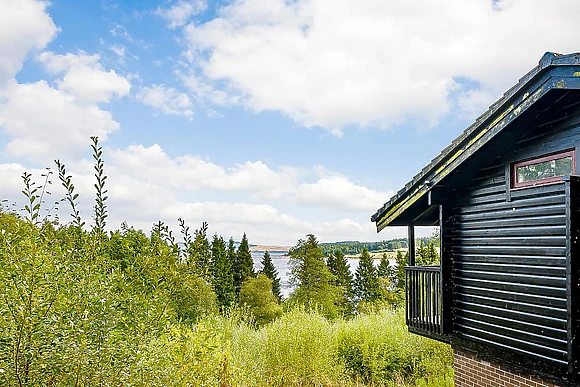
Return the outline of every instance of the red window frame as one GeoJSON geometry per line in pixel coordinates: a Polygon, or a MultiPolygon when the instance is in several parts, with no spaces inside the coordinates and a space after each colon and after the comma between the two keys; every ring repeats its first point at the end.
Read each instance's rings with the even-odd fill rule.
{"type": "Polygon", "coordinates": [[[558,183],[562,182],[562,176],[558,176],[554,177],[528,181],[520,183],[517,182],[517,168],[523,167],[534,164],[570,157],[572,158],[572,169],[571,174],[576,174],[576,162],[575,149],[565,151],[543,156],[523,161],[517,162],[511,164],[511,188],[513,189],[530,187],[531,186],[538,186],[558,183]]]}

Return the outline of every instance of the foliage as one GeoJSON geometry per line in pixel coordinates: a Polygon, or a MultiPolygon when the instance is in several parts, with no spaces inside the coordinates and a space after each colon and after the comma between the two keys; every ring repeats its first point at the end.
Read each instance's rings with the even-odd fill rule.
{"type": "Polygon", "coordinates": [[[194,238],[189,249],[187,259],[186,257],[187,262],[193,265],[197,273],[198,273],[205,278],[209,278],[210,274],[211,247],[207,237],[207,231],[209,226],[207,222],[202,222],[202,223],[199,229],[195,230],[194,234],[194,238]]]}
{"type": "MultiPolygon", "coordinates": [[[[184,240],[184,250],[179,249],[172,233],[163,222],[156,223],[149,235],[124,224],[117,230],[105,233],[107,213],[104,169],[98,140],[93,138],[93,150],[96,163],[97,197],[92,230],[85,230],[77,206],[77,194],[63,164],[58,161],[59,179],[66,189],[65,199],[71,207],[72,222],[64,225],[48,222],[48,214],[41,220],[40,214],[50,173],[45,173],[44,186],[35,186],[29,174],[25,175],[26,219],[0,209],[0,385],[9,387],[72,386],[228,386],[362,386],[452,386],[451,349],[447,346],[406,332],[402,314],[376,308],[349,319],[339,317],[341,288],[346,287],[348,281],[334,276],[325,264],[318,242],[312,234],[297,243],[292,258],[292,274],[298,288],[291,298],[289,310],[284,314],[272,291],[272,282],[264,274],[255,279],[250,269],[240,290],[240,300],[248,307],[247,312],[234,306],[233,274],[227,268],[246,246],[234,253],[234,243],[215,235],[210,246],[205,222],[191,235],[183,220],[179,220],[184,240]],[[248,311],[260,325],[251,323],[248,311]],[[224,310],[218,314],[218,303],[224,310]]],[[[336,265],[345,263],[343,256],[336,265]]]]}
{"type": "Polygon", "coordinates": [[[381,297],[381,289],[378,275],[372,259],[369,253],[366,249],[363,249],[355,274],[354,287],[357,300],[371,302],[378,301],[381,297]]]}
{"type": "Polygon", "coordinates": [[[222,311],[230,308],[235,301],[235,292],[233,271],[231,262],[228,259],[226,249],[226,245],[224,239],[216,234],[213,238],[211,246],[212,257],[211,264],[211,269],[213,285],[213,288],[218,300],[219,305],[222,311]]]}
{"type": "Polygon", "coordinates": [[[390,279],[393,277],[395,270],[390,264],[386,253],[384,253],[381,258],[381,260],[378,267],[377,268],[377,273],[379,277],[384,278],[390,279]]]}
{"type": "Polygon", "coordinates": [[[59,179],[66,191],[65,198],[69,204],[72,211],[71,216],[73,220],[72,224],[76,227],[81,228],[85,226],[85,222],[83,222],[81,217],[80,212],[77,208],[78,204],[77,200],[79,195],[75,191],[74,185],[71,180],[73,176],[69,175],[66,175],[66,169],[65,164],[61,163],[60,160],[55,160],[59,175],[59,179]]]}
{"type": "Polygon", "coordinates": [[[270,255],[267,250],[263,256],[261,263],[262,265],[262,269],[260,273],[264,274],[267,277],[272,281],[272,292],[278,301],[278,302],[282,302],[281,287],[280,279],[278,273],[278,272],[273,263],[270,255]]]}
{"type": "Polygon", "coordinates": [[[354,310],[354,299],[353,278],[347,259],[344,255],[341,250],[337,250],[330,254],[326,260],[327,265],[330,271],[335,277],[335,284],[340,287],[342,294],[342,299],[340,303],[341,308],[344,315],[352,314],[354,310]]]}
{"type": "Polygon", "coordinates": [[[420,266],[429,265],[435,265],[439,264],[440,259],[437,250],[435,246],[435,242],[432,240],[427,242],[426,245],[421,239],[419,246],[416,251],[416,264],[420,266]]]}
{"type": "Polygon", "coordinates": [[[321,243],[320,246],[322,252],[327,256],[340,250],[343,254],[354,255],[358,255],[366,248],[369,252],[386,251],[393,251],[399,249],[408,247],[407,240],[406,238],[395,238],[397,239],[387,240],[379,242],[368,242],[348,241],[329,243],[321,243]]]}
{"type": "Polygon", "coordinates": [[[335,278],[329,270],[324,261],[324,256],[319,247],[317,239],[314,235],[308,234],[306,240],[299,240],[296,246],[293,247],[290,253],[290,279],[297,287],[290,296],[289,300],[290,304],[302,305],[309,309],[318,309],[326,316],[332,318],[337,317],[340,311],[341,289],[335,285],[335,278]]]}
{"type": "Polygon", "coordinates": [[[246,306],[258,325],[262,325],[271,321],[282,315],[282,308],[279,304],[277,299],[272,291],[272,280],[262,273],[256,278],[250,278],[244,282],[241,288],[239,298],[239,302],[241,306],[246,306]]]}
{"type": "Polygon", "coordinates": [[[95,165],[94,166],[96,182],[94,186],[96,191],[94,210],[94,227],[96,231],[103,233],[106,225],[106,219],[108,216],[106,202],[108,198],[106,195],[108,191],[105,188],[105,184],[107,177],[104,173],[104,162],[102,158],[102,147],[99,146],[98,137],[91,137],[92,142],[91,146],[93,153],[93,157],[95,161],[95,165]]]}
{"type": "Polygon", "coordinates": [[[408,252],[404,255],[399,249],[396,256],[396,265],[394,273],[393,280],[392,281],[397,289],[404,289],[405,285],[405,273],[404,268],[408,263],[409,256],[408,252]]]}
{"type": "Polygon", "coordinates": [[[402,310],[395,313],[383,310],[377,313],[364,314],[356,316],[353,320],[340,323],[337,335],[337,356],[345,366],[347,372],[355,379],[369,384],[388,380],[404,382],[414,381],[422,379],[428,382],[430,378],[452,374],[451,365],[452,352],[450,347],[431,340],[407,333],[402,310]]]}
{"type": "Polygon", "coordinates": [[[255,273],[253,269],[253,260],[251,254],[247,237],[245,233],[244,233],[236,254],[236,258],[235,263],[233,267],[234,273],[234,281],[236,290],[236,294],[239,294],[242,285],[246,280],[250,278],[255,277],[255,273]]]}

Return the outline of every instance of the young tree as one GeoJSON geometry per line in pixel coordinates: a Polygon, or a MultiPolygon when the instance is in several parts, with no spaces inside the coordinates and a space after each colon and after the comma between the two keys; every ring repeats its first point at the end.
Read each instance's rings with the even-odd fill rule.
{"type": "Polygon", "coordinates": [[[439,264],[439,255],[435,246],[435,242],[432,240],[427,242],[426,246],[422,240],[421,241],[416,253],[416,263],[421,266],[439,264]]]}
{"type": "Polygon", "coordinates": [[[232,304],[235,299],[235,291],[233,275],[231,263],[227,260],[226,245],[224,239],[216,234],[213,238],[211,248],[212,255],[211,266],[211,270],[213,287],[217,297],[218,303],[222,311],[227,310],[232,304]]]}
{"type": "Polygon", "coordinates": [[[197,272],[202,276],[206,278],[210,276],[211,247],[207,237],[208,224],[207,222],[203,222],[200,228],[194,231],[194,238],[189,252],[188,253],[187,261],[189,264],[193,264],[197,272]]]}
{"type": "Polygon", "coordinates": [[[401,250],[397,250],[396,263],[397,265],[394,271],[392,281],[397,289],[405,289],[405,273],[404,268],[408,263],[409,253],[407,252],[404,256],[401,250]]]}
{"type": "Polygon", "coordinates": [[[377,269],[377,273],[379,277],[391,279],[394,271],[392,267],[391,267],[386,253],[383,253],[380,263],[377,269]]]}
{"type": "Polygon", "coordinates": [[[227,258],[232,268],[232,274],[235,270],[236,254],[235,246],[235,242],[232,236],[228,241],[227,254],[227,258]]]}
{"type": "Polygon", "coordinates": [[[327,257],[327,265],[330,271],[335,277],[335,284],[341,288],[343,299],[341,303],[342,309],[345,314],[352,314],[354,307],[353,298],[354,294],[353,287],[353,277],[347,259],[341,250],[336,250],[327,257]]]}
{"type": "Polygon", "coordinates": [[[275,267],[272,261],[272,259],[268,251],[266,251],[261,262],[263,269],[259,272],[267,277],[272,281],[272,292],[276,298],[279,302],[282,300],[280,280],[277,269],[275,267]]]}
{"type": "Polygon", "coordinates": [[[370,302],[377,301],[381,295],[381,289],[378,275],[372,259],[366,248],[364,248],[361,254],[358,266],[355,273],[355,278],[354,285],[355,293],[358,299],[370,302]]]}
{"type": "Polygon", "coordinates": [[[239,294],[242,284],[245,281],[249,278],[255,277],[255,273],[253,267],[253,260],[251,254],[247,237],[245,233],[244,233],[236,254],[236,258],[234,266],[234,281],[236,290],[236,294],[240,295],[239,294]]]}
{"type": "Polygon", "coordinates": [[[330,271],[324,262],[324,256],[314,235],[309,234],[306,240],[299,240],[296,246],[293,247],[290,252],[291,280],[297,287],[290,297],[290,303],[295,303],[304,305],[308,308],[317,308],[326,316],[332,318],[338,316],[341,296],[341,289],[335,285],[335,278],[330,271]]]}
{"type": "Polygon", "coordinates": [[[275,296],[272,292],[272,280],[268,278],[265,274],[259,274],[258,278],[250,278],[244,282],[240,290],[239,299],[240,304],[248,307],[250,312],[254,317],[257,324],[260,325],[270,322],[282,314],[282,308],[279,304],[275,296]]]}

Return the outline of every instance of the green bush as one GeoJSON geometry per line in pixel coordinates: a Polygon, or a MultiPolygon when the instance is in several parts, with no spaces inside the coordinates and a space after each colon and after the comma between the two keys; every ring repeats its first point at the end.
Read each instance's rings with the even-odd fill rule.
{"type": "Polygon", "coordinates": [[[272,291],[272,280],[262,273],[256,278],[250,278],[243,283],[239,295],[239,302],[241,306],[246,306],[259,326],[272,321],[282,314],[282,308],[279,304],[277,299],[272,291]]]}

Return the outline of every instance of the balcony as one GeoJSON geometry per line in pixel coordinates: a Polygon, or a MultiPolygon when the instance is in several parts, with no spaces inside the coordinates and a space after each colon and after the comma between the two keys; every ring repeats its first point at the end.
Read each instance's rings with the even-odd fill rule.
{"type": "Polygon", "coordinates": [[[410,331],[430,337],[435,337],[443,335],[443,308],[441,274],[441,269],[439,265],[436,266],[411,266],[405,267],[406,283],[406,322],[410,331]]]}

